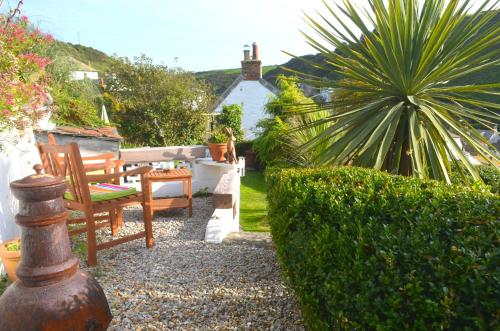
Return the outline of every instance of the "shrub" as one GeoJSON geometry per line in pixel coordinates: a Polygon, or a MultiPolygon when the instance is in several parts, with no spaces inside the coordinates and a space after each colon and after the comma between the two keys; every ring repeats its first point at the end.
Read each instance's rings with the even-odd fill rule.
{"type": "MultiPolygon", "coordinates": [[[[476,168],[482,180],[485,184],[489,186],[489,190],[493,193],[500,194],[500,170],[494,166],[490,165],[480,165],[476,167],[476,168]]],[[[474,179],[466,173],[464,168],[462,172],[466,175],[460,175],[455,166],[454,168],[454,174],[451,179],[452,183],[458,184],[462,184],[474,185],[474,179]]]]}
{"type": "Polygon", "coordinates": [[[97,96],[93,97],[85,93],[86,90],[96,88],[91,81],[72,81],[68,80],[65,84],[57,85],[53,86],[52,95],[54,99],[54,108],[57,110],[53,117],[53,121],[58,125],[64,125],[80,127],[103,127],[105,124],[100,118],[97,111],[97,96]]]}
{"type": "Polygon", "coordinates": [[[480,177],[483,179],[484,183],[490,186],[491,188],[491,192],[493,193],[500,194],[500,170],[497,168],[493,166],[479,166],[478,169],[480,177]]]}
{"type": "Polygon", "coordinates": [[[232,128],[233,132],[236,142],[240,142],[243,140],[242,117],[243,113],[241,105],[235,104],[229,105],[224,105],[221,113],[217,118],[217,125],[219,126],[232,128]]]}
{"type": "Polygon", "coordinates": [[[47,100],[46,92],[47,88],[47,80],[45,67],[50,63],[50,59],[41,55],[53,41],[53,36],[43,34],[37,29],[32,28],[27,17],[15,18],[15,10],[10,17],[0,14],[0,132],[9,132],[8,141],[14,142],[12,129],[22,132],[26,127],[34,125],[45,113],[43,107],[47,100]]]}
{"type": "Polygon", "coordinates": [[[433,330],[442,329],[499,329],[498,300],[500,293],[498,285],[500,258],[498,247],[500,226],[500,196],[492,194],[479,184],[473,187],[449,185],[443,182],[395,176],[373,170],[349,167],[311,169],[282,169],[268,172],[268,186],[269,218],[274,243],[288,282],[298,295],[306,324],[311,330],[366,329],[396,330],[405,329],[433,330]]]}
{"type": "Polygon", "coordinates": [[[228,140],[227,134],[225,132],[223,127],[221,126],[215,126],[217,127],[213,129],[211,134],[208,139],[209,144],[210,143],[217,144],[226,143],[228,140]]]}
{"type": "Polygon", "coordinates": [[[168,146],[198,144],[205,141],[205,131],[208,123],[206,114],[213,103],[213,95],[210,88],[204,83],[197,80],[193,74],[179,69],[170,69],[162,65],[157,65],[149,58],[144,55],[131,61],[126,58],[117,59],[111,68],[113,75],[108,77],[105,93],[106,102],[110,103],[110,110],[111,119],[118,125],[120,134],[124,137],[128,145],[143,146],[168,146]]]}
{"type": "Polygon", "coordinates": [[[245,156],[245,152],[249,150],[252,150],[253,142],[253,140],[243,140],[243,141],[236,143],[235,147],[236,147],[237,156],[245,156]]]}
{"type": "Polygon", "coordinates": [[[331,116],[329,111],[315,112],[309,112],[310,108],[316,109],[316,105],[312,99],[305,96],[299,87],[295,78],[287,78],[279,75],[278,80],[279,95],[271,98],[266,105],[266,112],[269,116],[259,121],[258,126],[261,132],[254,141],[253,149],[258,153],[259,162],[264,166],[275,166],[288,167],[292,164],[294,165],[309,166],[314,165],[314,161],[328,149],[330,141],[326,138],[323,144],[319,144],[309,149],[306,153],[298,154],[297,150],[307,144],[319,134],[324,133],[330,125],[310,125],[331,116]],[[290,129],[298,126],[309,127],[296,131],[290,129]]]}

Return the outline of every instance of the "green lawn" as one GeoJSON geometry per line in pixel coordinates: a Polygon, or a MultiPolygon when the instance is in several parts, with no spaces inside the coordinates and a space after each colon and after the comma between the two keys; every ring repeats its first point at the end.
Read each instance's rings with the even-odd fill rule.
{"type": "Polygon", "coordinates": [[[241,178],[240,217],[240,223],[245,231],[260,232],[269,231],[269,226],[266,219],[267,213],[266,188],[263,173],[252,170],[246,170],[245,176],[241,178]]]}

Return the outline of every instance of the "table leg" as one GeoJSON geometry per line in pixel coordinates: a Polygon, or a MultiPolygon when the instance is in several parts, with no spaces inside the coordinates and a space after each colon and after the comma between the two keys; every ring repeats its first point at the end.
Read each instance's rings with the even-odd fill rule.
{"type": "Polygon", "coordinates": [[[144,199],[143,210],[144,224],[146,235],[146,247],[150,248],[153,247],[154,243],[152,228],[152,222],[154,215],[152,192],[152,181],[145,179],[142,187],[143,189],[144,199]]]}
{"type": "Polygon", "coordinates": [[[191,219],[192,215],[192,179],[190,176],[188,179],[188,192],[189,210],[189,216],[191,219]]]}

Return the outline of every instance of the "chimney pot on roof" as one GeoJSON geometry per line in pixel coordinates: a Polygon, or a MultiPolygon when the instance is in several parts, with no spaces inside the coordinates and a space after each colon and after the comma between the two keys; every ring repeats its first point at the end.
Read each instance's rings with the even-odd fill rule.
{"type": "Polygon", "coordinates": [[[259,60],[259,51],[258,46],[256,42],[253,42],[252,46],[253,50],[252,55],[252,60],[259,60]]]}
{"type": "Polygon", "coordinates": [[[249,61],[250,59],[250,46],[248,45],[244,45],[244,51],[243,49],[244,55],[244,59],[242,60],[246,61],[249,61]]]}
{"type": "Polygon", "coordinates": [[[253,43],[253,52],[251,60],[250,57],[250,46],[245,45],[244,50],[244,59],[241,63],[242,67],[242,75],[244,80],[258,80],[262,78],[262,71],[261,62],[258,55],[258,48],[256,43],[253,43]]]}

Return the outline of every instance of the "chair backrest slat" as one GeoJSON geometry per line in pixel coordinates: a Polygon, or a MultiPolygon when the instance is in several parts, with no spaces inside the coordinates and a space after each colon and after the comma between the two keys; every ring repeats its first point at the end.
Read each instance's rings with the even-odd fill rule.
{"type": "Polygon", "coordinates": [[[68,188],[72,195],[75,202],[86,204],[91,203],[90,192],[78,144],[73,142],[67,145],[37,144],[45,173],[57,176],[61,176],[67,178],[68,188]]]}

